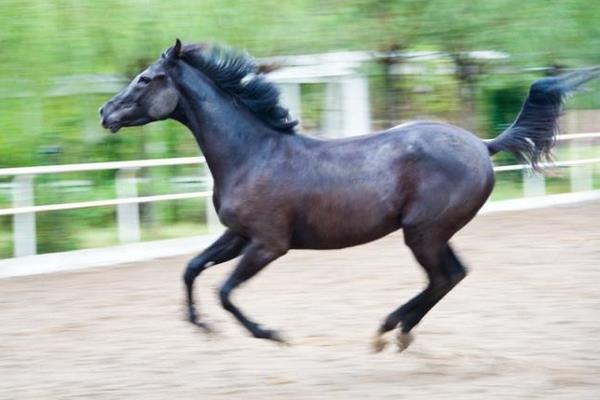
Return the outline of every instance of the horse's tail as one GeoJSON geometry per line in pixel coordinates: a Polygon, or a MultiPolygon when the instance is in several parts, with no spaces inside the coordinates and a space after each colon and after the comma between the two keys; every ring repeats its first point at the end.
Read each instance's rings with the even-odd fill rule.
{"type": "Polygon", "coordinates": [[[561,114],[563,103],[569,93],[577,90],[585,83],[600,76],[600,66],[598,66],[569,73],[556,77],[548,77],[537,80],[531,86],[527,97],[517,118],[511,126],[494,139],[486,142],[490,155],[503,151],[508,151],[515,155],[520,161],[530,163],[534,169],[539,170],[539,162],[543,159],[550,160],[551,150],[555,143],[558,130],[558,118],[561,114]]]}

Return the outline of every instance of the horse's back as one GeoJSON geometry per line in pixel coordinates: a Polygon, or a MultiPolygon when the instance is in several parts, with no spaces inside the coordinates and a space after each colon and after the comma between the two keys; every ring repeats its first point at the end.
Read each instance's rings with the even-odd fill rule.
{"type": "Polygon", "coordinates": [[[493,172],[486,147],[481,140],[468,132],[450,125],[426,122],[418,122],[399,126],[384,132],[359,137],[315,143],[301,163],[296,166],[298,180],[294,190],[296,207],[294,214],[293,246],[326,248],[350,246],[373,240],[397,229],[414,224],[423,225],[447,216],[457,220],[469,220],[485,201],[493,184],[493,172]]]}

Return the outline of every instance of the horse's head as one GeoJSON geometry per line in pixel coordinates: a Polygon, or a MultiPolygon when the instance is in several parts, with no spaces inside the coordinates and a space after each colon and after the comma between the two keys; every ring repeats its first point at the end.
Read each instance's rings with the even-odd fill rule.
{"type": "Polygon", "coordinates": [[[99,110],[102,126],[110,130],[114,133],[124,126],[137,126],[146,124],[150,122],[169,118],[177,107],[179,100],[179,93],[174,83],[167,73],[169,67],[175,59],[180,56],[182,49],[181,42],[177,39],[176,44],[165,52],[160,59],[138,75],[130,82],[128,86],[103,105],[99,110]]]}

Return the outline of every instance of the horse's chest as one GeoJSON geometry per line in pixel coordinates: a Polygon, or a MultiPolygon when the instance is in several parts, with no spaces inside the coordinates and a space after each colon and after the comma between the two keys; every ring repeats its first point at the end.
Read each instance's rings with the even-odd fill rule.
{"type": "Polygon", "coordinates": [[[272,226],[280,226],[285,225],[289,214],[286,210],[289,210],[289,204],[279,195],[275,192],[264,190],[259,190],[255,187],[240,187],[220,194],[218,199],[219,207],[217,211],[220,220],[225,226],[241,232],[254,231],[268,228],[272,226]]]}

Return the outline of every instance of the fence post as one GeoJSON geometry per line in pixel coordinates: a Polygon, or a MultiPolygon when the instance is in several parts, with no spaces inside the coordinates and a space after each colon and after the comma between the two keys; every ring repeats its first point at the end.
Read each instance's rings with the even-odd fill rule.
{"type": "MultiPolygon", "coordinates": [[[[222,226],[212,200],[212,196],[205,199],[206,215],[206,221],[208,233],[215,233],[221,231],[223,227],[222,226]]],[[[214,190],[214,182],[209,168],[205,164],[204,168],[204,172],[206,179],[208,189],[214,190]]]]}
{"type": "MultiPolygon", "coordinates": [[[[140,226],[139,203],[132,203],[128,204],[119,204],[117,207],[117,217],[119,240],[122,243],[136,242],[140,240],[140,226]]],[[[118,198],[131,198],[138,197],[137,184],[137,168],[126,168],[118,170],[116,177],[116,192],[118,198]]]]}
{"type": "Polygon", "coordinates": [[[545,195],[545,178],[543,174],[539,173],[534,173],[530,168],[523,168],[523,192],[525,197],[541,196],[545,195]]]}
{"type": "Polygon", "coordinates": [[[322,119],[321,126],[321,133],[326,137],[334,138],[344,136],[342,120],[341,85],[336,78],[326,82],[326,88],[325,93],[323,110],[321,118],[322,119]]]}
{"type": "Polygon", "coordinates": [[[322,126],[325,136],[333,138],[351,136],[359,134],[367,134],[370,130],[369,92],[367,76],[359,75],[348,75],[331,80],[327,83],[325,96],[325,103],[322,121],[322,126]]]}
{"type": "MultiPolygon", "coordinates": [[[[588,165],[570,166],[570,188],[571,192],[584,191],[588,191],[593,189],[593,165],[589,164],[588,165]]],[[[571,140],[570,147],[571,157],[576,160],[579,159],[580,153],[580,146],[578,145],[576,140],[571,140]]]]}
{"type": "Polygon", "coordinates": [[[370,114],[368,78],[363,75],[351,75],[341,78],[341,98],[342,110],[343,136],[351,136],[361,134],[365,134],[370,132],[370,114]]]}
{"type": "Polygon", "coordinates": [[[301,120],[301,87],[299,83],[280,83],[279,87],[281,94],[281,101],[289,110],[291,114],[292,118],[296,119],[301,120]]]}
{"type": "MultiPolygon", "coordinates": [[[[37,250],[36,231],[36,217],[34,212],[28,213],[15,214],[13,217],[13,253],[14,257],[18,257],[36,254],[37,250]]],[[[12,195],[12,207],[26,207],[34,205],[34,190],[33,186],[34,176],[30,175],[23,175],[13,178],[12,195]]]]}

